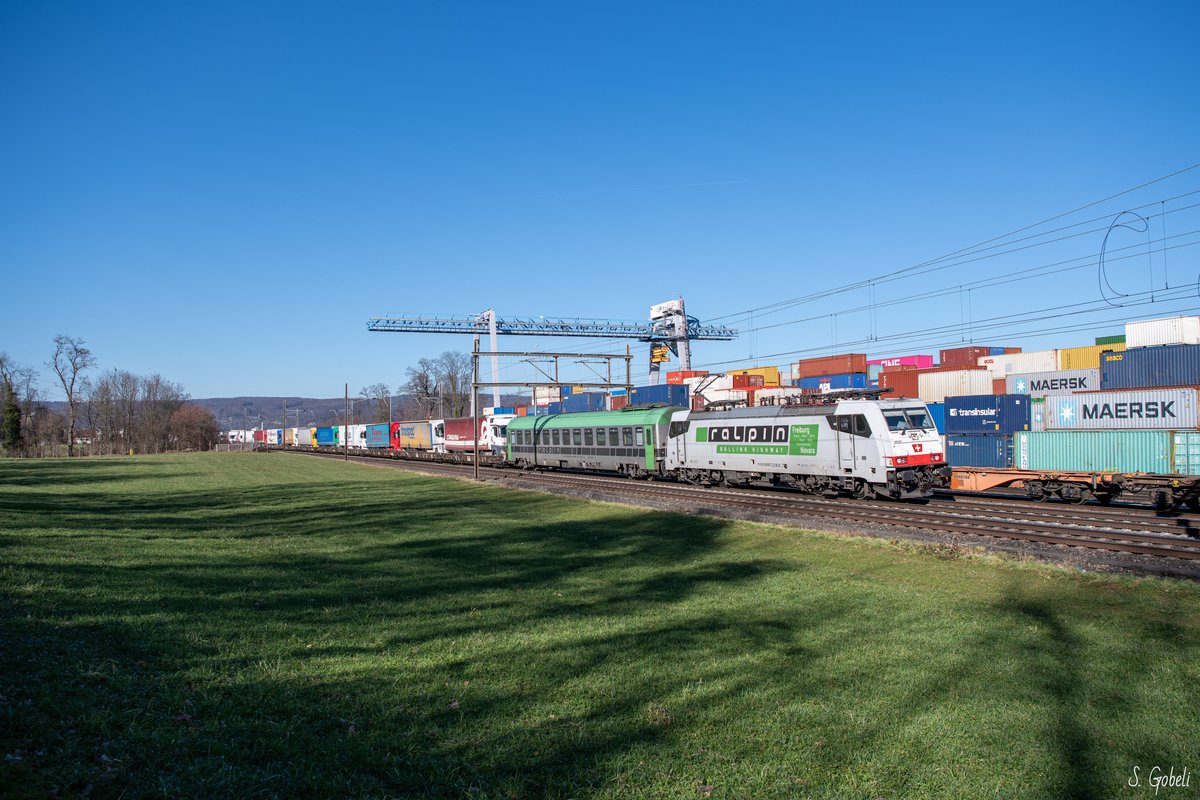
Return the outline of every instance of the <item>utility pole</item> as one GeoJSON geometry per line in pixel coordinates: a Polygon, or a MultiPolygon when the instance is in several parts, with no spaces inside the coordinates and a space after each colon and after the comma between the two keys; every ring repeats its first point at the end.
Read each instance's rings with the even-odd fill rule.
{"type": "Polygon", "coordinates": [[[345,393],[343,423],[343,439],[344,461],[348,461],[349,437],[348,412],[349,407],[348,394],[348,381],[345,385],[345,393]]]}
{"type": "Polygon", "coordinates": [[[479,380],[479,346],[478,337],[476,337],[472,357],[472,383],[471,387],[472,403],[472,411],[474,435],[473,479],[479,481],[479,424],[478,409],[475,400],[479,380]]]}

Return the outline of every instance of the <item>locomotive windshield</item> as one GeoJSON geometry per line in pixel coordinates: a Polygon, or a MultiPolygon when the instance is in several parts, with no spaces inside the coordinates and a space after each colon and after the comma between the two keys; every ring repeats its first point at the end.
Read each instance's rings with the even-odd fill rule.
{"type": "Polygon", "coordinates": [[[910,409],[896,409],[883,412],[884,417],[890,431],[896,432],[914,429],[931,429],[935,427],[926,409],[922,408],[912,408],[910,409]]]}

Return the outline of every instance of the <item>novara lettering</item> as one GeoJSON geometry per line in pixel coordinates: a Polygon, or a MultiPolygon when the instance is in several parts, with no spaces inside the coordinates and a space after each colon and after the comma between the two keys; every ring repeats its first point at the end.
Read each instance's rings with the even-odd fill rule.
{"type": "Polygon", "coordinates": [[[1071,378],[1030,380],[1030,391],[1055,391],[1067,389],[1078,390],[1087,390],[1088,388],[1086,377],[1073,377],[1071,378]]]}
{"type": "Polygon", "coordinates": [[[1178,417],[1173,408],[1175,401],[1151,401],[1143,403],[1136,402],[1122,403],[1095,403],[1082,405],[1082,416],[1083,420],[1116,419],[1126,420],[1133,419],[1165,419],[1178,417]]]}
{"type": "Polygon", "coordinates": [[[708,432],[708,441],[712,443],[772,443],[787,444],[789,440],[789,428],[785,425],[766,425],[762,426],[737,426],[715,427],[710,428],[708,432]]]}

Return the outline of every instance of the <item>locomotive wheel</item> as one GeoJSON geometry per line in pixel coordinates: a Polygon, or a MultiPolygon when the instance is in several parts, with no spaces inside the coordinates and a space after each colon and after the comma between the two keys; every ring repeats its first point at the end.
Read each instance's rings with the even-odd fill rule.
{"type": "Polygon", "coordinates": [[[868,499],[874,495],[869,484],[862,480],[857,480],[851,495],[857,499],[868,499]]]}

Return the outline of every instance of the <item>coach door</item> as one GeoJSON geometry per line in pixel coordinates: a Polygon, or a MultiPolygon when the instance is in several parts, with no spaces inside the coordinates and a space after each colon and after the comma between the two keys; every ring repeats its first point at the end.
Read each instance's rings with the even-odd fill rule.
{"type": "Polygon", "coordinates": [[[839,415],[834,418],[835,422],[837,449],[839,465],[843,474],[851,474],[854,470],[856,459],[856,437],[853,430],[854,420],[854,415],[839,415]]]}

